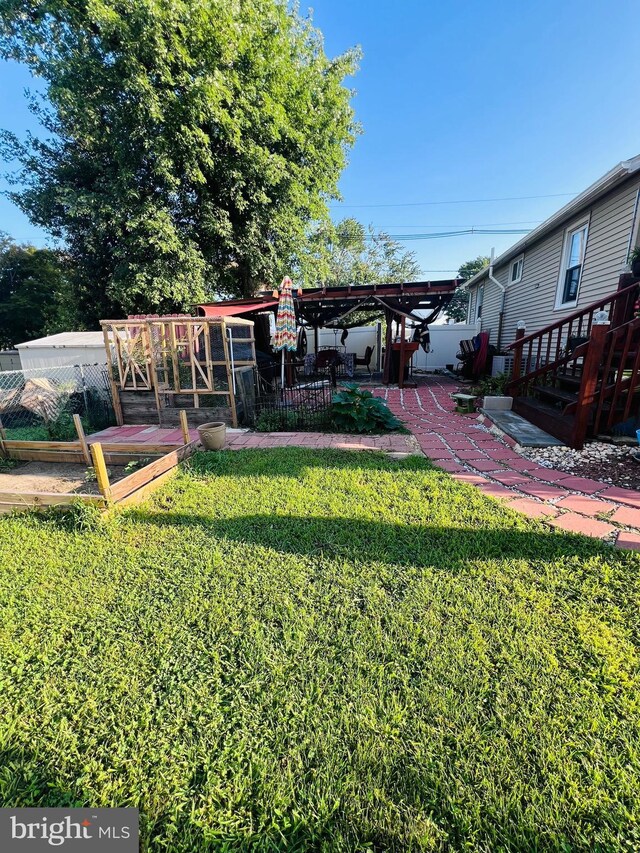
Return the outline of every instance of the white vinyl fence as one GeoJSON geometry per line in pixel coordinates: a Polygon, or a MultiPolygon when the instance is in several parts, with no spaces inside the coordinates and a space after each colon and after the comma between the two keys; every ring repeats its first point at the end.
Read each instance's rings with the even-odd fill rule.
{"type": "MultiPolygon", "coordinates": [[[[374,349],[371,365],[373,370],[380,370],[380,362],[381,324],[377,323],[369,326],[355,327],[348,330],[348,335],[344,345],[348,353],[355,353],[360,358],[364,358],[367,345],[374,349]]],[[[340,347],[342,330],[324,329],[318,329],[318,341],[319,347],[340,347]]],[[[312,329],[307,329],[307,352],[314,352],[314,334],[312,329]]]]}
{"type": "Polygon", "coordinates": [[[433,325],[429,326],[430,338],[430,352],[426,354],[421,347],[414,355],[413,364],[414,368],[422,370],[431,371],[442,369],[451,364],[455,367],[457,362],[456,355],[460,349],[460,341],[473,338],[480,330],[479,324],[471,324],[457,323],[444,325],[433,325]]]}

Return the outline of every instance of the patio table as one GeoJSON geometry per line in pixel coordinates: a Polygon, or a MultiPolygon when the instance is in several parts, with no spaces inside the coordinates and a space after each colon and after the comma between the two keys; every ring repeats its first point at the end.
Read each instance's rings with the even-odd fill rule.
{"type": "MultiPolygon", "coordinates": [[[[349,378],[353,378],[355,370],[355,365],[356,353],[345,353],[337,352],[335,361],[336,365],[343,366],[345,375],[349,378]]],[[[309,353],[305,356],[304,363],[304,376],[313,376],[316,372],[316,353],[309,353]]]]}

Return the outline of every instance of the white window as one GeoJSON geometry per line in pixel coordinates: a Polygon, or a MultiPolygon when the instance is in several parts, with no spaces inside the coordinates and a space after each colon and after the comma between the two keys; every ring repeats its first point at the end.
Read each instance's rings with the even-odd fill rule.
{"type": "Polygon", "coordinates": [[[588,230],[588,222],[583,222],[566,229],[561,267],[556,300],[556,309],[575,306],[577,304],[578,292],[584,260],[588,230]]]}
{"type": "Polygon", "coordinates": [[[484,284],[480,284],[477,288],[476,295],[476,319],[480,319],[482,315],[482,310],[484,291],[484,284]]]}
{"type": "Polygon", "coordinates": [[[522,278],[523,269],[524,255],[521,255],[513,261],[511,265],[510,270],[509,283],[511,284],[518,283],[522,278]]]}

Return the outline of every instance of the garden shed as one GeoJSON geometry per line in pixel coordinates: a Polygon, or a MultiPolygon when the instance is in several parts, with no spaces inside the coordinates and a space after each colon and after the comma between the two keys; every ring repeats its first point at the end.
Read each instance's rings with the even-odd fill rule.
{"type": "Polygon", "coordinates": [[[179,410],[185,411],[191,424],[221,420],[236,427],[250,411],[254,394],[254,369],[256,364],[253,322],[244,318],[212,316],[206,318],[174,315],[162,317],[154,316],[130,317],[124,320],[101,320],[104,350],[109,356],[112,390],[118,423],[131,425],[157,422],[162,426],[179,426],[179,410]]]}
{"type": "Polygon", "coordinates": [[[16,345],[19,354],[22,370],[57,366],[101,364],[107,365],[107,356],[105,351],[104,338],[102,332],[84,332],[67,332],[51,335],[16,345]]]}

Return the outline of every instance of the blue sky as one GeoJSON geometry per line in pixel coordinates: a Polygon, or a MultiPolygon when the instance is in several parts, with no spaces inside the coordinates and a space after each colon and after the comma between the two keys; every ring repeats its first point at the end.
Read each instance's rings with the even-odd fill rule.
{"type": "MultiPolygon", "coordinates": [[[[354,216],[394,234],[423,233],[478,227],[530,228],[567,202],[571,195],[503,201],[452,203],[467,200],[577,193],[621,160],[640,154],[640,75],[633,57],[640,28],[640,4],[637,0],[538,2],[427,2],[423,0],[316,0],[312,18],[324,33],[327,52],[332,55],[359,44],[364,54],[359,73],[352,81],[356,114],[362,129],[340,183],[344,202],[332,208],[333,217],[354,216]]],[[[463,262],[494,247],[498,253],[520,238],[516,235],[472,236],[408,242],[428,278],[445,278],[463,262]]],[[[26,107],[23,91],[32,82],[23,67],[0,63],[0,126],[22,135],[35,124],[26,107]]],[[[0,227],[17,239],[43,244],[47,238],[4,198],[0,197],[0,227]]]]}

